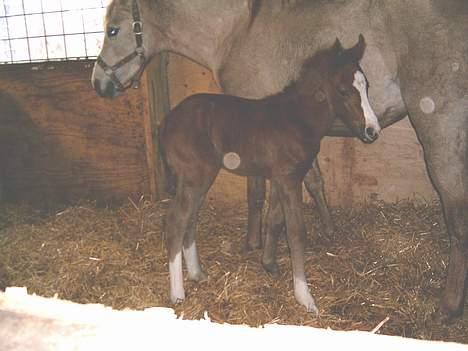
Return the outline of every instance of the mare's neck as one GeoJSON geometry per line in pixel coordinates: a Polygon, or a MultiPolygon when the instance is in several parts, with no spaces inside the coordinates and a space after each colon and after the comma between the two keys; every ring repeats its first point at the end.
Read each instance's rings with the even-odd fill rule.
{"type": "Polygon", "coordinates": [[[250,0],[225,0],[221,2],[209,0],[184,0],[156,1],[150,3],[151,13],[155,13],[151,21],[163,36],[162,50],[167,50],[185,56],[215,72],[219,68],[231,49],[232,43],[238,35],[247,29],[250,17],[250,0]],[[163,10],[165,15],[160,15],[163,10]]]}

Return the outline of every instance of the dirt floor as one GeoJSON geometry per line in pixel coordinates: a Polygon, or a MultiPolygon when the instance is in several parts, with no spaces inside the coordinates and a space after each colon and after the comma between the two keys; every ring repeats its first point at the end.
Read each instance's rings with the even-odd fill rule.
{"type": "MultiPolygon", "coordinates": [[[[437,318],[437,306],[444,282],[447,264],[448,240],[438,204],[401,202],[397,204],[371,203],[358,208],[334,209],[333,214],[337,230],[332,238],[322,233],[318,216],[312,206],[305,205],[308,239],[306,271],[310,287],[320,310],[320,317],[308,314],[294,301],[289,255],[285,239],[281,240],[278,255],[282,276],[275,280],[265,273],[260,263],[261,251],[245,252],[246,206],[242,201],[227,201],[219,196],[209,198],[200,214],[198,244],[202,262],[209,275],[209,281],[200,285],[187,281],[185,285],[187,298],[183,304],[175,306],[177,313],[188,319],[202,318],[205,311],[215,321],[256,326],[267,323],[295,324],[342,330],[371,330],[388,317],[388,321],[380,328],[379,333],[418,338],[468,343],[468,305],[464,318],[448,326],[441,325],[437,318]]],[[[172,306],[168,300],[168,269],[161,222],[169,202],[153,203],[142,199],[117,208],[101,208],[89,203],[42,212],[27,206],[0,206],[0,286],[27,286],[29,292],[49,297],[56,294],[61,298],[83,303],[101,303],[119,309],[141,309],[153,306],[172,306]]]]}

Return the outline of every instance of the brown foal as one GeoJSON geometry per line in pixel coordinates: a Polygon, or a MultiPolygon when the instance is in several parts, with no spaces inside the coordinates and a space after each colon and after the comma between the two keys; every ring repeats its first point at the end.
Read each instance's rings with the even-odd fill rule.
{"type": "Polygon", "coordinates": [[[277,272],[275,252],[278,229],[285,224],[291,256],[295,297],[308,311],[318,313],[317,307],[307,285],[304,266],[304,240],[306,231],[303,219],[300,189],[302,181],[320,149],[320,142],[336,117],[341,118],[362,141],[371,142],[377,138],[380,128],[376,117],[369,103],[367,93],[368,83],[359,65],[365,49],[365,41],[361,34],[357,44],[349,49],[343,49],[339,41],[305,61],[300,76],[280,93],[258,100],[251,100],[227,95],[199,94],[188,97],[171,111],[160,128],[160,140],[167,164],[177,179],[176,195],[171,204],[166,217],[166,231],[170,278],[170,299],[175,303],[185,298],[182,268],[182,251],[185,259],[189,279],[203,281],[207,276],[201,267],[195,241],[197,216],[205,197],[221,168],[241,176],[262,176],[270,179],[272,187],[271,196],[278,197],[281,207],[270,211],[274,224],[267,230],[263,262],[265,269],[273,273],[277,272]]]}

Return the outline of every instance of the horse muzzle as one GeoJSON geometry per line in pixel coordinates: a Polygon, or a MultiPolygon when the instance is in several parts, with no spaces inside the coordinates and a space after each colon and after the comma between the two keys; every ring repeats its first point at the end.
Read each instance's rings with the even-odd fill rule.
{"type": "Polygon", "coordinates": [[[94,79],[96,80],[93,80],[93,86],[96,92],[100,97],[109,98],[114,98],[118,96],[119,95],[119,91],[118,90],[112,81],[107,79],[102,80],[98,79],[94,79]]]}
{"type": "Polygon", "coordinates": [[[366,127],[363,134],[361,139],[364,143],[369,144],[375,142],[378,138],[380,129],[377,129],[373,127],[366,127]]]}

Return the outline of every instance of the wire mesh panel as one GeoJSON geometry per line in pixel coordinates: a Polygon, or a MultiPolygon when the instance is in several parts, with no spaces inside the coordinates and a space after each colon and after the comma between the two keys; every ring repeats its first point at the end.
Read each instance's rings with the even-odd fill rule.
{"type": "Polygon", "coordinates": [[[96,57],[100,50],[103,38],[103,19],[105,12],[105,8],[111,0],[0,0],[0,63],[14,63],[35,62],[57,60],[65,60],[96,57]]]}

